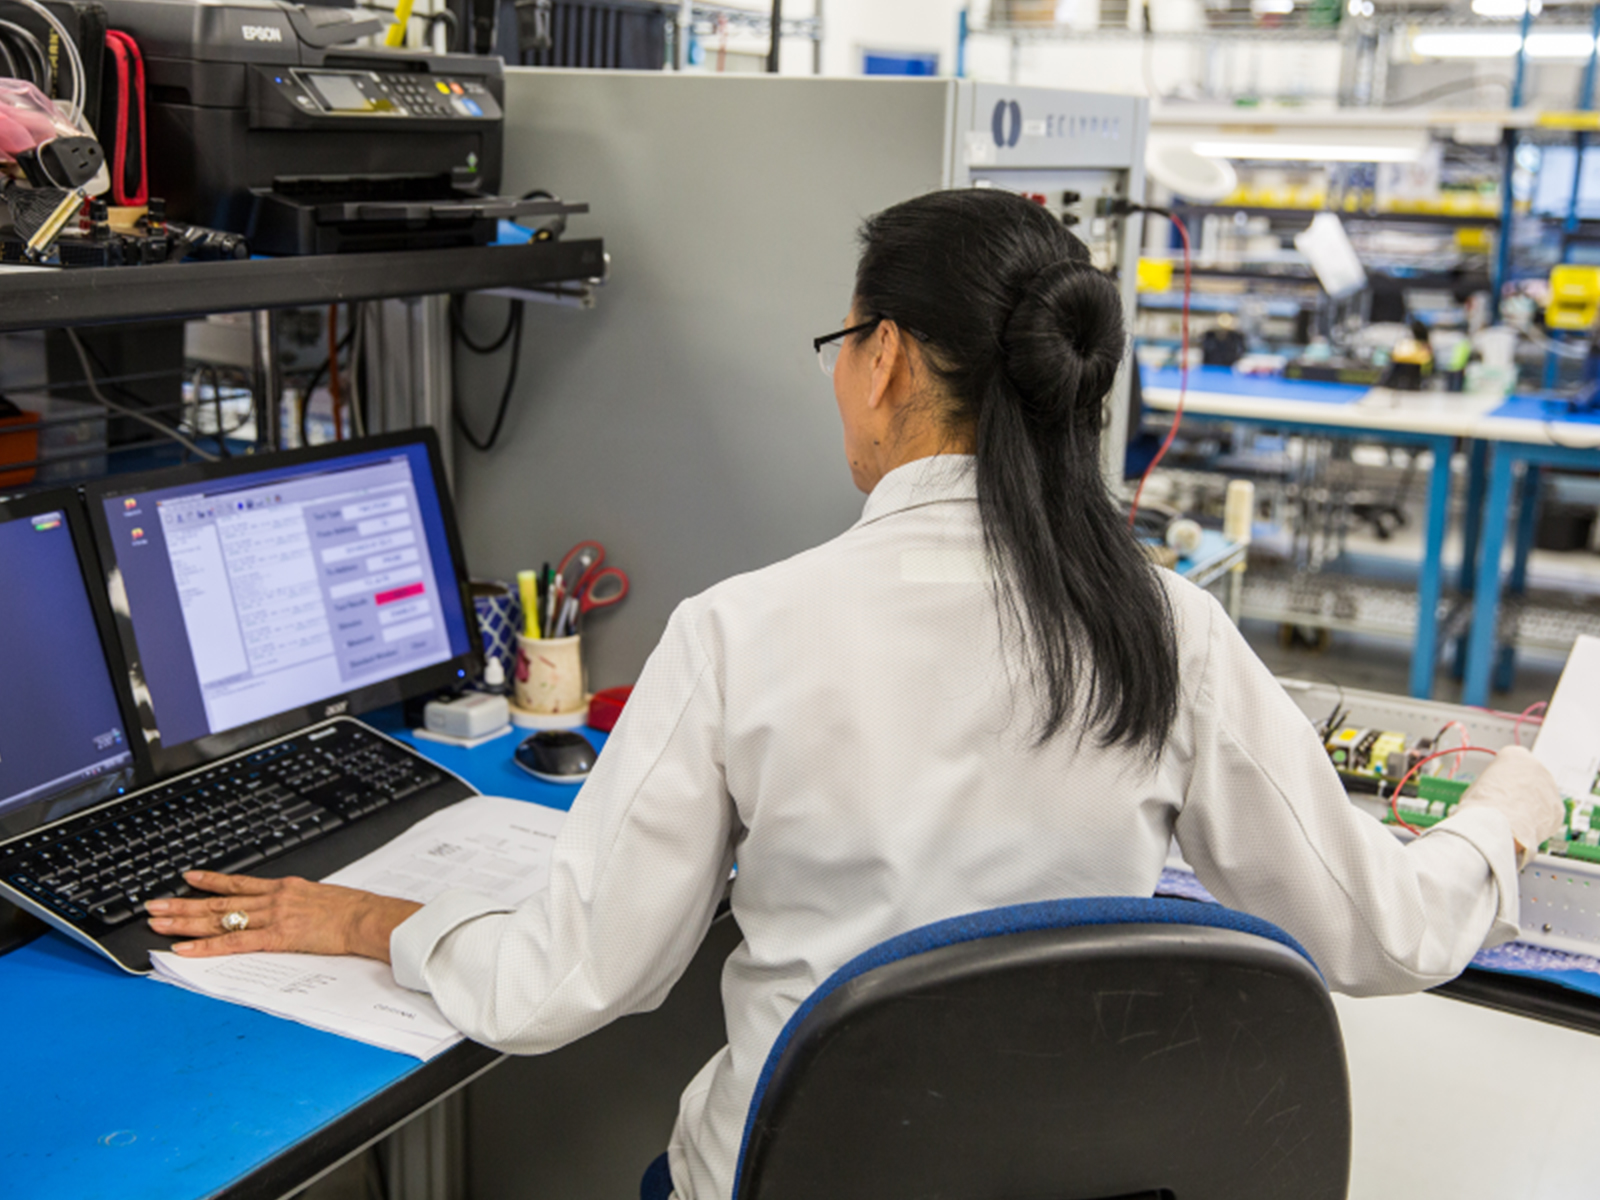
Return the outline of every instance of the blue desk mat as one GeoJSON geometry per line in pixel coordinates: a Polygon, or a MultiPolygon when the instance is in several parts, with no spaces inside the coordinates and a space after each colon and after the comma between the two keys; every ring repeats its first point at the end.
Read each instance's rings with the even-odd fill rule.
{"type": "Polygon", "coordinates": [[[1600,412],[1574,414],[1567,411],[1566,399],[1554,399],[1536,394],[1519,394],[1508,397],[1502,405],[1486,414],[1486,418],[1495,419],[1502,418],[1549,422],[1584,427],[1600,426],[1600,412]]]}
{"type": "MultiPolygon", "coordinates": [[[[14,1200],[182,1200],[217,1192],[420,1067],[416,1059],[125,973],[85,948],[54,932],[0,959],[0,1025],[8,1030],[0,1091],[0,1196],[14,1200]]],[[[510,796],[567,810],[579,789],[538,781],[512,764],[510,755],[526,732],[519,730],[471,751],[411,739],[395,708],[369,716],[372,725],[413,745],[487,794],[510,796]]],[[[605,735],[584,731],[600,747],[605,735]]]]}
{"type": "Polygon", "coordinates": [[[1202,539],[1199,549],[1192,555],[1180,557],[1173,569],[1180,575],[1188,579],[1197,569],[1209,566],[1213,562],[1228,553],[1234,544],[1220,531],[1206,529],[1202,531],[1202,539]]]}
{"type": "MultiPolygon", "coordinates": [[[[1368,386],[1237,374],[1231,368],[1203,366],[1189,370],[1188,391],[1227,395],[1243,398],[1346,404],[1357,402],[1371,390],[1368,386]]],[[[1142,386],[1176,389],[1180,386],[1180,370],[1176,367],[1141,367],[1142,386]]]]}
{"type": "MultiPolygon", "coordinates": [[[[1491,949],[1479,951],[1470,962],[1471,967],[1496,973],[1535,978],[1600,998],[1600,958],[1563,952],[1514,941],[1491,949]]],[[[1168,868],[1163,870],[1155,894],[1213,903],[1217,902],[1195,876],[1185,871],[1168,868]]]]}

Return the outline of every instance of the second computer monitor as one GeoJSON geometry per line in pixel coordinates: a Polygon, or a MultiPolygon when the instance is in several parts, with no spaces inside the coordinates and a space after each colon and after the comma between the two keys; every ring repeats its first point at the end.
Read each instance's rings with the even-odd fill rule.
{"type": "Polygon", "coordinates": [[[0,842],[127,790],[135,781],[135,760],[102,637],[109,619],[91,574],[86,584],[84,562],[94,562],[76,496],[66,491],[0,502],[0,835],[0,842]]]}

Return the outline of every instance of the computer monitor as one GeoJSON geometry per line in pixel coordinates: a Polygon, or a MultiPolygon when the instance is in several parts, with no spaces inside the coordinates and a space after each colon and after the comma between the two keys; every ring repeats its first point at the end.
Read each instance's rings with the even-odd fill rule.
{"type": "MultiPolygon", "coordinates": [[[[1579,158],[1575,146],[1542,146],[1530,207],[1533,213],[1541,216],[1566,217],[1572,200],[1574,173],[1579,169],[1579,158]]],[[[1600,154],[1586,150],[1582,156],[1578,190],[1577,216],[1581,219],[1600,219],[1600,154]]]]}
{"type": "Polygon", "coordinates": [[[107,652],[110,612],[100,591],[87,528],[77,495],[68,490],[0,502],[0,682],[0,840],[16,836],[131,788],[137,767],[125,712],[120,705],[107,652]]]}
{"type": "Polygon", "coordinates": [[[184,769],[334,715],[362,711],[462,680],[478,670],[481,654],[458,534],[432,432],[426,429],[276,455],[181,467],[141,477],[103,481],[88,488],[89,509],[142,737],[158,775],[184,769]]]}

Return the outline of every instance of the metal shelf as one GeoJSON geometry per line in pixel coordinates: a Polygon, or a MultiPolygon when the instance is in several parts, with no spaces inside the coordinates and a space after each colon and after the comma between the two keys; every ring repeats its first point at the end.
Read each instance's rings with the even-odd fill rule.
{"type": "Polygon", "coordinates": [[[1543,650],[1567,654],[1579,635],[1600,636],[1600,596],[1573,595],[1541,591],[1520,595],[1508,595],[1503,598],[1498,624],[1498,641],[1513,644],[1519,649],[1543,650]]]}
{"type": "MultiPolygon", "coordinates": [[[[1410,640],[1414,637],[1417,618],[1416,586],[1408,582],[1386,583],[1334,573],[1294,573],[1253,568],[1244,575],[1242,614],[1245,618],[1410,640]]],[[[1496,638],[1499,644],[1565,655],[1579,635],[1600,636],[1600,596],[1579,596],[1544,591],[1503,597],[1496,638]]],[[[1441,645],[1465,633],[1470,616],[1470,599],[1446,595],[1441,598],[1438,616],[1441,645]]]]}
{"type": "Polygon", "coordinates": [[[510,245],[124,267],[68,269],[0,266],[0,332],[75,325],[191,317],[205,314],[507,288],[538,289],[604,277],[607,268],[601,239],[575,239],[510,245]]]}
{"type": "MultiPolygon", "coordinates": [[[[1418,610],[1416,585],[1408,583],[1387,584],[1328,573],[1279,573],[1252,568],[1244,574],[1242,614],[1245,618],[1316,628],[1323,628],[1410,640],[1415,636],[1418,610]]],[[[1445,617],[1446,602],[1441,600],[1439,615],[1445,617]]]]}
{"type": "Polygon", "coordinates": [[[1499,215],[1459,215],[1404,212],[1348,211],[1336,209],[1289,208],[1218,204],[1210,205],[1178,204],[1173,206],[1175,214],[1200,216],[1215,215],[1231,216],[1240,213],[1277,220],[1305,221],[1325,211],[1333,213],[1348,222],[1429,225],[1453,227],[1491,227],[1500,225],[1499,215]]]}

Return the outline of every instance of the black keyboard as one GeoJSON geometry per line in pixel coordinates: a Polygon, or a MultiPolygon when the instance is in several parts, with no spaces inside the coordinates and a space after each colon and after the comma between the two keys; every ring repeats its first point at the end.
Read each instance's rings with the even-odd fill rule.
{"type": "Polygon", "coordinates": [[[441,780],[441,773],[413,752],[349,721],[339,721],[157,785],[38,832],[0,849],[0,879],[75,922],[95,921],[108,930],[132,920],[147,900],[191,894],[181,874],[192,868],[231,873],[246,872],[295,847],[362,818],[441,780]]]}

